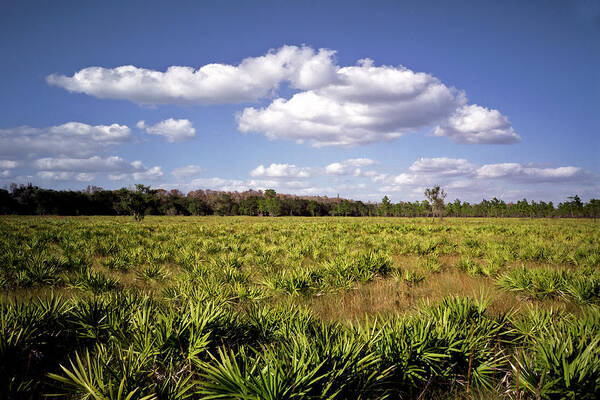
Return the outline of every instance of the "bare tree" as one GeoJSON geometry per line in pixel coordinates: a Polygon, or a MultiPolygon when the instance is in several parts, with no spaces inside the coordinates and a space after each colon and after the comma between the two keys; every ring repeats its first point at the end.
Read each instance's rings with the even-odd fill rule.
{"type": "Polygon", "coordinates": [[[424,193],[426,197],[430,203],[432,208],[433,217],[438,216],[441,220],[443,216],[444,207],[445,209],[444,200],[447,195],[445,191],[438,185],[437,185],[432,188],[427,188],[424,193]]]}

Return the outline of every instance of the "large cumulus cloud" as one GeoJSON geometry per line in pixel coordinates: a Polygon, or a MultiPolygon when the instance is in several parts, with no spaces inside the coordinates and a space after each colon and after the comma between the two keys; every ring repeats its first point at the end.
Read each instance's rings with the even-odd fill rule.
{"type": "Polygon", "coordinates": [[[114,68],[90,67],[81,70],[70,76],[55,74],[47,76],[48,83],[76,93],[83,93],[100,98],[125,99],[141,104],[221,104],[269,101],[265,106],[243,108],[236,116],[238,128],[241,132],[256,132],[272,139],[283,139],[315,146],[352,146],[394,140],[407,133],[427,129],[437,136],[446,136],[458,143],[491,144],[505,144],[518,142],[521,138],[515,132],[507,117],[499,111],[468,103],[466,93],[445,84],[431,74],[413,71],[403,66],[376,65],[373,60],[363,59],[350,66],[336,65],[335,51],[328,49],[316,50],[306,46],[284,46],[257,57],[248,57],[236,65],[213,63],[196,68],[185,66],[171,66],[164,72],[128,65],[114,68]],[[293,90],[288,97],[280,96],[282,84],[286,84],[293,90]]]}

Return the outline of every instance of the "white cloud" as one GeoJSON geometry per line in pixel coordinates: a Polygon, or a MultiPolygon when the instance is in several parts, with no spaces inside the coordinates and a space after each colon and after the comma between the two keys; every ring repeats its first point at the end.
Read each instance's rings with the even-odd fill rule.
{"type": "Polygon", "coordinates": [[[186,178],[200,174],[200,173],[205,170],[201,167],[197,165],[186,165],[188,166],[181,167],[174,169],[171,173],[175,178],[179,179],[186,178]]]}
{"type": "Polygon", "coordinates": [[[157,180],[163,176],[162,168],[159,166],[155,166],[150,168],[145,168],[139,172],[134,172],[132,175],[133,179],[137,181],[152,180],[157,180]]]}
{"type": "Polygon", "coordinates": [[[53,158],[49,157],[36,160],[32,164],[33,167],[40,170],[37,174],[38,177],[45,180],[66,181],[70,180],[85,181],[90,181],[94,179],[99,175],[105,176],[107,173],[110,180],[155,180],[163,177],[162,168],[158,166],[148,168],[140,161],[128,162],[121,157],[115,156],[104,158],[98,156],[94,156],[89,158],[53,158]]]}
{"type": "Polygon", "coordinates": [[[58,135],[67,135],[73,137],[89,137],[98,142],[115,143],[119,143],[127,140],[130,138],[131,132],[127,126],[118,124],[106,125],[100,125],[92,126],[84,123],[76,122],[69,122],[61,125],[50,127],[48,132],[58,135]]]}
{"type": "Polygon", "coordinates": [[[418,174],[412,174],[402,173],[393,177],[393,183],[396,185],[408,185],[423,184],[425,183],[421,176],[421,180],[418,174]]]}
{"type": "Polygon", "coordinates": [[[336,194],[337,192],[334,188],[326,187],[306,187],[308,188],[301,189],[296,192],[297,195],[314,196],[330,196],[336,194]]]}
{"type": "Polygon", "coordinates": [[[48,181],[69,181],[88,182],[92,181],[95,177],[95,175],[87,173],[79,173],[64,171],[41,171],[37,173],[37,177],[43,180],[48,181]]]}
{"type": "Polygon", "coordinates": [[[405,199],[411,198],[416,199],[421,198],[425,187],[439,184],[449,192],[451,197],[459,197],[464,200],[465,196],[476,199],[507,196],[506,200],[514,200],[514,198],[523,198],[527,193],[530,197],[549,184],[553,185],[553,190],[558,191],[559,183],[565,191],[567,186],[574,185],[593,184],[596,179],[592,173],[573,166],[553,167],[540,167],[515,163],[488,164],[479,166],[464,159],[456,159],[444,157],[438,158],[422,158],[414,162],[407,171],[396,175],[379,173],[375,171],[369,171],[363,175],[370,177],[372,182],[377,183],[379,192],[400,192],[405,199]]]}
{"type": "Polygon", "coordinates": [[[284,178],[307,178],[311,176],[311,170],[308,168],[299,168],[292,164],[278,164],[274,163],[266,167],[264,165],[260,165],[250,172],[250,175],[254,177],[261,177],[284,178]]]}
{"type": "Polygon", "coordinates": [[[195,179],[184,185],[179,185],[179,187],[185,187],[191,190],[200,188],[205,189],[217,190],[224,191],[236,191],[240,192],[245,191],[251,189],[260,189],[258,188],[252,188],[248,186],[246,182],[242,180],[230,179],[226,179],[215,177],[211,178],[199,178],[195,179]]]}
{"type": "Polygon", "coordinates": [[[0,156],[27,158],[49,155],[78,156],[88,156],[103,148],[120,144],[129,141],[132,137],[131,131],[128,126],[116,124],[94,126],[78,122],[70,122],[64,124],[40,129],[24,126],[7,129],[0,129],[0,156]]]}
{"type": "Polygon", "coordinates": [[[303,179],[312,177],[316,175],[349,175],[360,176],[362,173],[359,167],[375,165],[377,162],[368,158],[354,158],[339,162],[331,163],[324,168],[312,167],[298,167],[294,164],[280,163],[273,163],[268,166],[260,165],[250,172],[250,175],[254,177],[265,177],[281,179],[285,177],[285,181],[289,184],[288,178],[301,178],[303,179]]]}
{"type": "Polygon", "coordinates": [[[7,160],[0,160],[0,168],[5,169],[13,169],[17,167],[18,166],[18,162],[17,161],[7,160]]]}
{"type": "Polygon", "coordinates": [[[269,179],[251,179],[249,180],[243,181],[243,185],[248,188],[257,189],[261,189],[261,190],[269,188],[277,188],[282,184],[281,181],[277,180],[269,179]]]}
{"type": "Polygon", "coordinates": [[[120,157],[115,156],[104,158],[98,156],[94,156],[89,158],[44,158],[36,160],[33,164],[35,168],[42,170],[63,171],[97,172],[123,172],[134,171],[135,167],[120,157]]]}
{"type": "Polygon", "coordinates": [[[228,179],[217,177],[211,177],[209,178],[198,178],[188,181],[177,183],[170,183],[158,186],[165,188],[176,188],[180,190],[187,191],[201,189],[207,189],[223,191],[234,191],[241,192],[249,190],[258,190],[275,189],[278,193],[283,193],[301,195],[323,195],[335,193],[334,189],[320,187],[310,180],[286,180],[291,177],[274,177],[270,179],[249,179],[245,180],[239,179],[228,179]]]}
{"type": "Polygon", "coordinates": [[[199,178],[183,184],[165,185],[165,187],[172,187],[187,191],[199,189],[198,188],[225,191],[234,191],[241,192],[249,190],[258,190],[275,189],[278,193],[283,193],[301,195],[330,195],[335,193],[335,190],[331,188],[325,188],[311,185],[305,181],[288,181],[253,179],[247,180],[227,179],[216,177],[210,178],[199,178]]]}
{"type": "Polygon", "coordinates": [[[348,174],[348,166],[344,165],[343,163],[337,162],[336,163],[332,163],[328,165],[325,169],[326,173],[332,175],[341,175],[348,174]]]}
{"type": "Polygon", "coordinates": [[[466,102],[465,96],[460,92],[441,83],[437,78],[425,73],[416,73],[406,68],[386,66],[375,67],[370,60],[362,60],[358,65],[337,69],[337,78],[324,87],[295,94],[289,99],[278,98],[265,108],[258,109],[250,107],[237,116],[239,130],[243,132],[261,132],[271,139],[286,139],[302,142],[306,141],[317,147],[332,145],[350,146],[396,139],[404,134],[433,124],[445,118],[466,102]]]}
{"type": "Polygon", "coordinates": [[[524,172],[526,176],[530,177],[539,181],[543,180],[547,181],[564,180],[569,180],[576,177],[580,176],[582,171],[580,167],[566,166],[568,167],[546,168],[524,168],[524,172]]]}
{"type": "Polygon", "coordinates": [[[109,174],[108,177],[110,180],[117,181],[136,181],[157,180],[163,177],[163,174],[161,166],[156,166],[148,168],[145,167],[141,168],[139,172],[129,173],[117,173],[109,174]]]}
{"type": "Polygon", "coordinates": [[[186,191],[200,189],[236,191],[275,189],[279,193],[302,195],[323,195],[334,196],[339,194],[343,197],[366,200],[378,200],[385,194],[394,196],[394,201],[407,200],[424,200],[424,188],[439,184],[447,191],[449,199],[459,198],[463,200],[480,202],[482,198],[498,197],[510,202],[527,197],[527,199],[561,201],[569,195],[576,193],[583,195],[591,193],[591,197],[597,196],[598,186],[593,179],[592,173],[570,166],[562,166],[554,167],[515,163],[479,165],[463,158],[436,157],[418,159],[402,172],[378,171],[377,161],[369,159],[350,159],[322,167],[318,166],[299,167],[293,164],[279,164],[261,165],[253,170],[249,179],[233,179],[216,177],[198,178],[177,182],[156,183],[158,187],[175,188],[186,191]],[[344,175],[327,174],[327,168],[335,164],[346,165],[349,173],[344,175]],[[373,168],[356,176],[353,171],[360,166],[373,168]],[[308,176],[300,173],[307,170],[308,176]]]}
{"type": "Polygon", "coordinates": [[[140,129],[145,130],[148,134],[162,136],[170,143],[179,142],[193,138],[195,135],[196,130],[193,126],[192,122],[186,119],[176,119],[170,118],[150,126],[145,124],[145,121],[140,121],[135,125],[140,129]]]}
{"type": "Polygon", "coordinates": [[[315,50],[309,47],[283,46],[262,56],[245,58],[239,65],[207,64],[197,69],[181,66],[171,66],[164,72],[129,66],[113,68],[91,67],[80,70],[72,76],[52,75],[47,77],[48,83],[78,93],[83,93],[101,98],[124,99],[141,104],[217,104],[240,103],[275,97],[282,83],[288,82],[291,88],[300,90],[289,98],[277,98],[264,108],[247,107],[236,116],[240,132],[258,132],[272,139],[284,139],[316,146],[352,146],[394,140],[407,133],[433,127],[434,136],[448,136],[459,143],[513,143],[520,140],[507,118],[497,110],[492,110],[476,105],[468,105],[465,93],[442,83],[438,78],[426,73],[413,71],[402,66],[376,66],[371,59],[363,59],[353,66],[338,66],[334,60],[335,51],[324,49],[315,50]]]}
{"type": "Polygon", "coordinates": [[[465,159],[457,159],[445,157],[439,157],[437,158],[421,158],[413,163],[408,169],[409,171],[395,175],[382,173],[375,171],[367,171],[364,175],[368,177],[375,183],[384,184],[385,190],[394,191],[406,190],[406,187],[415,186],[419,187],[437,184],[444,185],[457,178],[466,177],[471,178],[476,174],[477,166],[469,162],[465,159]]]}
{"type": "Polygon", "coordinates": [[[419,174],[434,174],[440,176],[446,176],[469,175],[475,173],[476,166],[470,163],[465,159],[456,159],[444,157],[438,158],[422,158],[412,164],[409,168],[411,172],[419,174]]]}
{"type": "Polygon", "coordinates": [[[478,177],[483,178],[500,178],[504,177],[517,175],[522,172],[522,168],[521,164],[515,163],[501,163],[499,164],[488,164],[481,167],[477,171],[478,177]]]}
{"type": "Polygon", "coordinates": [[[358,167],[362,167],[369,166],[377,164],[378,163],[374,160],[367,158],[354,158],[352,159],[347,159],[344,163],[351,166],[358,167]]]}
{"type": "Polygon", "coordinates": [[[325,173],[329,175],[349,175],[360,176],[362,173],[362,171],[359,167],[371,166],[377,163],[374,160],[366,158],[356,158],[354,159],[348,159],[344,161],[340,162],[331,163],[325,167],[325,173]]]}
{"type": "Polygon", "coordinates": [[[477,177],[484,179],[496,179],[500,178],[520,181],[537,182],[558,182],[563,181],[567,182],[575,180],[586,179],[592,178],[587,173],[578,167],[570,166],[553,168],[549,167],[545,168],[526,166],[516,163],[503,163],[499,164],[488,164],[483,166],[477,170],[477,177]]]}
{"type": "Polygon", "coordinates": [[[278,183],[277,182],[275,186],[283,186],[288,189],[305,189],[311,185],[311,183],[306,181],[287,181],[282,183],[284,184],[282,185],[278,183]]]}
{"type": "Polygon", "coordinates": [[[164,72],[140,68],[130,65],[114,68],[90,67],[80,70],[70,77],[62,75],[52,74],[47,77],[48,83],[76,93],[83,93],[100,98],[125,99],[141,104],[190,103],[201,104],[218,104],[247,102],[271,96],[282,81],[289,81],[293,87],[300,89],[309,89],[322,86],[335,79],[334,51],[323,49],[316,51],[308,47],[284,46],[259,57],[248,57],[236,66],[225,64],[207,64],[197,69],[183,66],[171,66],[164,72]]]}
{"type": "Polygon", "coordinates": [[[498,110],[490,109],[473,104],[461,107],[434,129],[434,135],[439,136],[447,136],[457,143],[482,144],[508,144],[515,143],[520,141],[520,136],[515,133],[507,117],[501,114],[498,110]]]}

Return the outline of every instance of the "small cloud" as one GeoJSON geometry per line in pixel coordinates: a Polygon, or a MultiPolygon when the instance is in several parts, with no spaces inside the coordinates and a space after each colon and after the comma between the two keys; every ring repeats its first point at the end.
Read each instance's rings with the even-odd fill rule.
{"type": "Polygon", "coordinates": [[[90,125],[79,122],[69,122],[61,125],[42,128],[34,128],[27,126],[5,129],[0,129],[0,156],[27,158],[55,155],[68,156],[88,156],[103,148],[114,146],[130,141],[132,136],[129,126],[116,124],[106,125],[90,125]]]}
{"type": "Polygon", "coordinates": [[[49,157],[36,160],[32,164],[33,167],[40,170],[36,176],[43,180],[66,181],[72,180],[89,182],[101,174],[103,175],[107,174],[109,179],[114,180],[156,180],[163,176],[161,167],[157,166],[149,168],[143,165],[141,161],[128,162],[122,158],[117,156],[113,156],[104,158],[97,156],[86,158],[65,158],[67,157],[53,158],[49,157]]]}
{"type": "Polygon", "coordinates": [[[139,172],[134,172],[132,175],[134,179],[134,180],[138,181],[151,180],[156,180],[162,177],[163,175],[162,168],[159,166],[155,166],[150,168],[146,168],[139,172]]]}
{"type": "Polygon", "coordinates": [[[79,173],[64,171],[40,171],[37,173],[37,177],[43,180],[58,181],[69,181],[88,182],[92,181],[95,177],[95,175],[87,173],[79,173]]]}
{"type": "Polygon", "coordinates": [[[376,164],[376,161],[368,158],[356,158],[352,159],[348,159],[344,161],[340,162],[331,163],[325,167],[325,173],[329,175],[350,175],[359,176],[363,173],[359,167],[370,166],[376,164]]]}
{"type": "Polygon", "coordinates": [[[473,104],[464,106],[458,109],[444,121],[434,129],[433,135],[438,136],[447,136],[457,143],[480,144],[510,144],[520,142],[521,138],[514,131],[507,117],[501,114],[498,110],[490,109],[473,104]]]}
{"type": "Polygon", "coordinates": [[[0,168],[5,169],[13,169],[17,167],[18,166],[18,162],[17,161],[9,160],[0,160],[0,168]]]}
{"type": "Polygon", "coordinates": [[[125,171],[123,172],[133,171],[135,168],[121,157],[115,156],[104,158],[98,156],[94,156],[89,158],[65,158],[67,157],[55,158],[50,157],[38,159],[32,163],[34,167],[41,170],[52,171],[65,171],[96,172],[108,172],[125,171]]]}
{"type": "Polygon", "coordinates": [[[310,168],[299,168],[292,164],[278,164],[274,163],[266,167],[264,165],[260,165],[250,172],[250,175],[254,177],[261,177],[284,178],[307,178],[311,176],[311,172],[310,168]]]}
{"type": "Polygon", "coordinates": [[[175,178],[179,179],[186,178],[198,175],[199,174],[205,170],[201,167],[197,165],[186,165],[188,166],[181,167],[174,169],[171,173],[175,178]]]}
{"type": "Polygon", "coordinates": [[[477,177],[483,179],[507,179],[515,181],[538,182],[571,182],[575,180],[584,180],[593,178],[589,174],[578,167],[570,166],[559,167],[553,168],[549,167],[545,168],[525,166],[517,163],[502,163],[498,164],[488,164],[481,167],[477,170],[477,177]]]}
{"type": "Polygon", "coordinates": [[[475,172],[476,166],[470,163],[465,159],[458,159],[443,157],[437,158],[422,158],[412,164],[409,168],[410,172],[421,174],[436,174],[442,176],[449,176],[470,175],[475,172]]]}
{"type": "Polygon", "coordinates": [[[194,137],[196,132],[191,121],[184,119],[176,119],[170,118],[151,126],[146,125],[145,121],[141,120],[136,125],[139,129],[144,130],[149,134],[154,135],[163,136],[170,143],[185,141],[194,137]]]}

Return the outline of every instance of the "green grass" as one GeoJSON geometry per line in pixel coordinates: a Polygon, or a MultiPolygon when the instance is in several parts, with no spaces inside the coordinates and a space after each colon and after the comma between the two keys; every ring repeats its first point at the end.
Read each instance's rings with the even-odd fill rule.
{"type": "Polygon", "coordinates": [[[592,399],[600,397],[600,225],[590,220],[447,219],[432,223],[430,219],[346,218],[149,217],[140,223],[121,217],[1,217],[0,232],[0,398],[38,399],[48,395],[78,399],[169,399],[202,398],[253,399],[329,398],[346,399],[389,398],[563,398],[592,399]]]}

